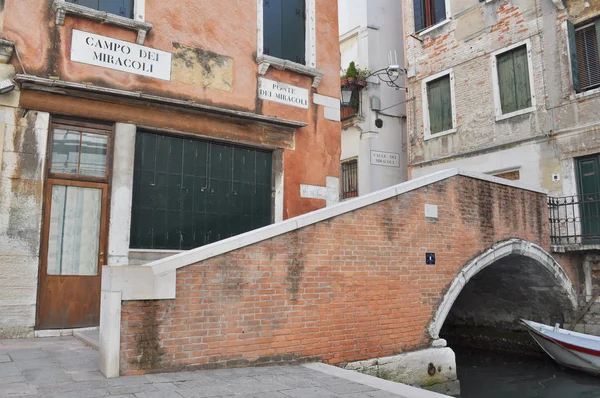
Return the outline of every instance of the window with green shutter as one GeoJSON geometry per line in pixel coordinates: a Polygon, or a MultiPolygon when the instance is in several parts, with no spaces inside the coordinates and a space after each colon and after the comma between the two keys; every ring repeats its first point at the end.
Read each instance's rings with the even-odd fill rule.
{"type": "Polygon", "coordinates": [[[450,75],[446,75],[437,79],[427,82],[427,100],[429,115],[430,133],[434,134],[453,129],[452,104],[450,75]]]}
{"type": "Polygon", "coordinates": [[[134,167],[131,233],[131,247],[139,249],[165,249],[188,250],[271,224],[272,204],[272,152],[194,139],[175,137],[143,132],[137,132],[134,167]]]}
{"type": "Polygon", "coordinates": [[[269,55],[301,64],[306,64],[305,35],[306,37],[306,9],[305,0],[263,0],[263,53],[269,55]]]}
{"type": "Polygon", "coordinates": [[[529,74],[529,70],[527,46],[523,45],[514,49],[507,51],[496,56],[499,95],[502,114],[508,114],[519,110],[528,108],[532,106],[532,95],[529,74]]]}
{"type": "Polygon", "coordinates": [[[108,13],[114,14],[129,18],[133,18],[134,6],[134,0],[65,0],[68,2],[95,9],[95,10],[104,11],[108,13]]]}
{"type": "Polygon", "coordinates": [[[590,22],[586,22],[577,26],[568,21],[569,45],[572,69],[573,85],[576,92],[580,92],[600,88],[600,19],[590,22]]]}

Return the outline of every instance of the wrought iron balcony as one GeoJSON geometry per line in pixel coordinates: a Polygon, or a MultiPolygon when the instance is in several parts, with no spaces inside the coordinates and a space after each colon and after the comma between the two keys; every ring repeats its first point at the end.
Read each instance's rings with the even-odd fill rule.
{"type": "Polygon", "coordinates": [[[578,195],[562,197],[548,197],[551,245],[555,246],[572,246],[583,248],[588,245],[600,245],[600,194],[594,194],[578,195]]]}

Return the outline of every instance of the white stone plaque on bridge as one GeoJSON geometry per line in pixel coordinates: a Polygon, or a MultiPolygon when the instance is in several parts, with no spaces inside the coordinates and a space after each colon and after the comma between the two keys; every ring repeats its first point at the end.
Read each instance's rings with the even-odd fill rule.
{"type": "Polygon", "coordinates": [[[374,165],[393,167],[399,167],[400,163],[399,159],[400,155],[398,153],[394,153],[377,151],[371,151],[371,164],[374,165]]]}
{"type": "Polygon", "coordinates": [[[264,78],[259,78],[258,87],[258,95],[259,99],[271,101],[280,103],[301,108],[308,109],[309,100],[309,93],[307,89],[279,82],[264,78]]]}
{"type": "Polygon", "coordinates": [[[71,56],[72,61],[88,64],[169,81],[171,80],[171,53],[108,37],[73,29],[72,33],[71,56]]]}

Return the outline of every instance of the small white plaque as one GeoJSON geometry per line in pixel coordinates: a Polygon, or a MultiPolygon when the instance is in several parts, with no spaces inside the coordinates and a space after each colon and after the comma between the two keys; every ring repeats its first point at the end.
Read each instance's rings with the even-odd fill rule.
{"type": "Polygon", "coordinates": [[[88,64],[169,81],[171,80],[171,53],[112,38],[74,29],[72,33],[71,54],[71,61],[88,64]]]}
{"type": "Polygon", "coordinates": [[[328,200],[328,192],[327,187],[309,185],[301,184],[300,189],[301,197],[304,198],[319,199],[328,200]]]}
{"type": "Polygon", "coordinates": [[[384,152],[376,151],[371,151],[371,164],[374,165],[393,167],[400,167],[399,154],[397,153],[384,152]]]}
{"type": "Polygon", "coordinates": [[[264,78],[259,78],[258,87],[258,93],[259,99],[271,101],[293,106],[301,108],[308,109],[308,103],[309,94],[308,90],[295,86],[279,82],[264,78]]]}

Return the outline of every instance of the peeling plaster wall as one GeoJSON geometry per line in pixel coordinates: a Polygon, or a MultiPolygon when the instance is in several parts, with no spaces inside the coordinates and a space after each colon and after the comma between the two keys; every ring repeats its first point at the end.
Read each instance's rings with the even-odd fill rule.
{"type": "Polygon", "coordinates": [[[409,70],[409,96],[416,96],[416,103],[408,103],[409,159],[412,177],[423,175],[442,168],[460,167],[486,172],[507,168],[520,168],[522,181],[548,189],[552,195],[570,195],[576,193],[568,180],[574,180],[573,157],[600,152],[600,92],[576,95],[573,89],[567,45],[566,20],[580,22],[600,14],[600,1],[566,1],[567,11],[559,11],[550,0],[521,0],[482,2],[474,0],[449,0],[452,21],[422,36],[423,44],[409,36],[415,31],[412,1],[405,8],[407,63],[409,70]],[[533,112],[499,121],[495,121],[495,105],[493,95],[491,53],[524,40],[531,40],[534,88],[537,104],[533,112]],[[452,68],[455,78],[455,98],[457,121],[457,132],[425,141],[421,90],[423,78],[452,68]],[[552,173],[558,173],[561,178],[557,183],[552,180],[552,173]]]}
{"type": "Polygon", "coordinates": [[[2,107],[0,111],[0,126],[4,126],[4,141],[0,177],[0,315],[0,338],[17,337],[32,337],[35,320],[40,239],[45,157],[49,118],[48,114],[31,111],[21,118],[21,111],[14,108],[2,107]]]}

